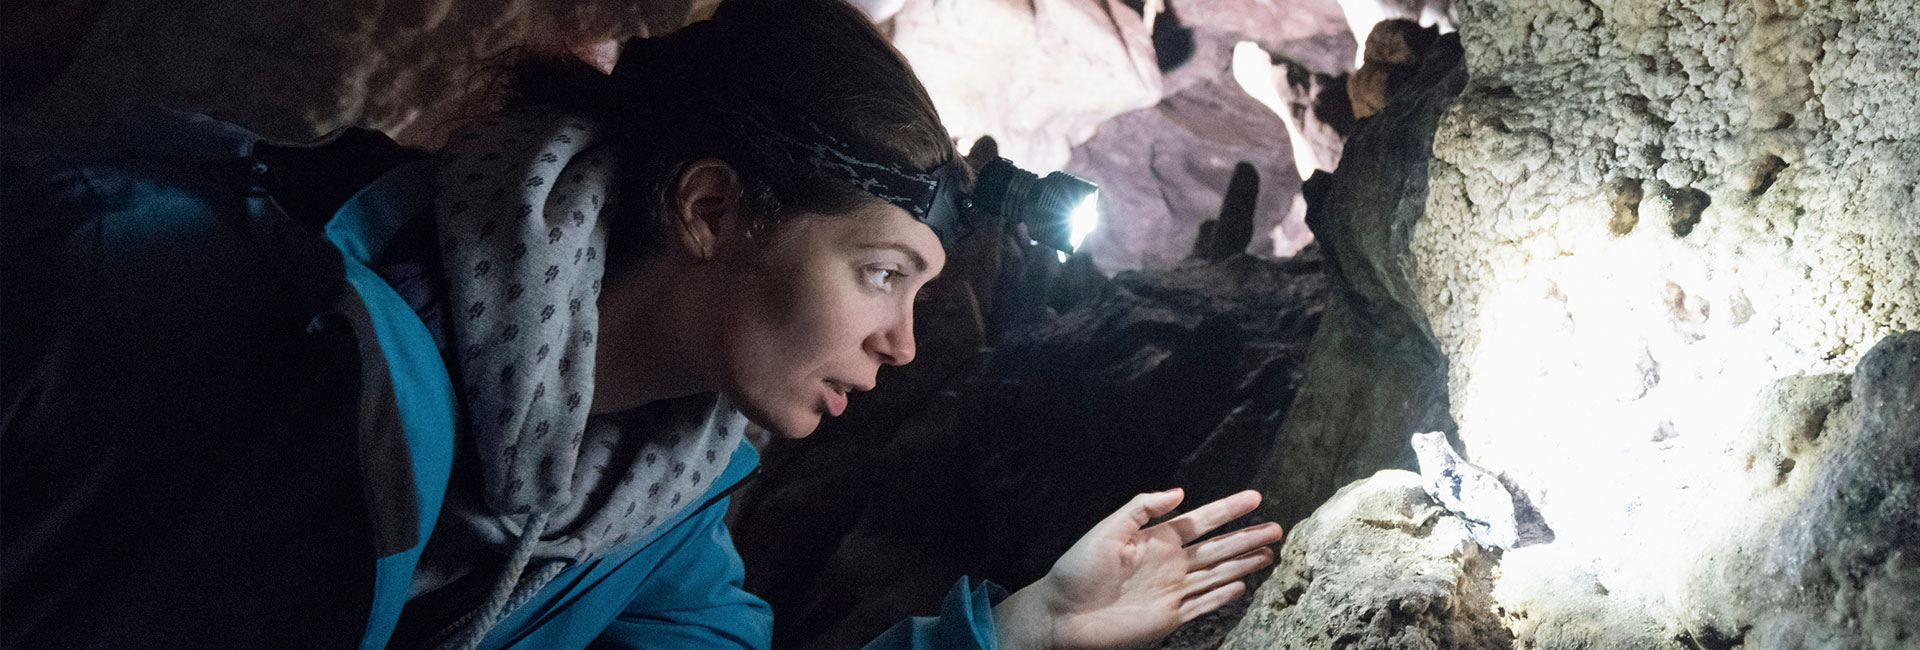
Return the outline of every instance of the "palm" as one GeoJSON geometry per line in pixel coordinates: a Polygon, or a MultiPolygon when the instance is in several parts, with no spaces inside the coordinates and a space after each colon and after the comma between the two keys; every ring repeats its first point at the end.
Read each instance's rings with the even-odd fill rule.
{"type": "Polygon", "coordinates": [[[1152,518],[1170,511],[1180,502],[1180,494],[1144,494],[1096,526],[1061,557],[1044,580],[1053,618],[1051,646],[1059,650],[1125,648],[1161,638],[1184,622],[1216,608],[1245,589],[1236,579],[1271,562],[1272,554],[1266,546],[1279,539],[1280,527],[1268,523],[1195,544],[1191,542],[1209,531],[1252,510],[1259,503],[1258,493],[1242,492],[1158,525],[1144,526],[1152,518]]]}

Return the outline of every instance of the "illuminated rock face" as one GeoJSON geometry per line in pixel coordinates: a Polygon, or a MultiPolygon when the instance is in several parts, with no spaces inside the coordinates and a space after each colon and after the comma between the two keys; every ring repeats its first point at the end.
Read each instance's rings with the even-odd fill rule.
{"type": "MultiPolygon", "coordinates": [[[[1469,0],[1458,4],[1469,84],[1436,129],[1424,216],[1409,234],[1413,288],[1449,366],[1447,392],[1468,458],[1525,486],[1559,537],[1554,543],[1506,553],[1499,593],[1522,647],[1563,647],[1609,639],[1626,647],[1836,647],[1913,647],[1913,624],[1883,612],[1913,603],[1920,588],[1912,523],[1912,444],[1887,452],[1908,454],[1907,472],[1849,490],[1847,466],[1878,416],[1862,399],[1865,365],[1849,392],[1844,377],[1877,341],[1920,326],[1920,192],[1920,10],[1908,2],[1469,0]],[[1858,509],[1908,507],[1905,523],[1877,525],[1907,534],[1903,542],[1874,542],[1874,525],[1840,526],[1858,509]],[[1790,589],[1798,604],[1761,606],[1791,576],[1794,585],[1833,582],[1823,596],[1790,589]],[[1869,488],[1887,495],[1871,504],[1857,503],[1869,488]]],[[[1872,388],[1911,396],[1912,388],[1872,388]]]]}
{"type": "Polygon", "coordinates": [[[1697,564],[1680,601],[1685,605],[1685,624],[1705,636],[1738,637],[1742,631],[1748,648],[1848,647],[1853,648],[1913,648],[1920,639],[1920,525],[1920,332],[1907,332],[1881,341],[1860,360],[1852,378],[1826,376],[1797,380],[1792,388],[1777,395],[1786,399],[1756,464],[1772,472],[1804,474],[1786,481],[1780,500],[1793,502],[1786,516],[1758,518],[1748,535],[1733,535],[1697,564]]]}
{"type": "Polygon", "coordinates": [[[891,20],[892,43],[906,57],[927,89],[950,133],[962,144],[990,134],[1000,145],[1000,154],[1025,168],[1044,171],[1064,167],[1071,147],[1090,139],[1099,125],[1115,115],[1155,104],[1161,97],[1161,80],[1149,33],[1140,13],[1117,0],[980,0],[969,2],[906,0],[891,20]]]}
{"type": "Polygon", "coordinates": [[[1475,543],[1462,520],[1446,512],[1425,493],[1421,476],[1401,470],[1386,470],[1343,488],[1309,517],[1294,526],[1276,558],[1276,568],[1250,604],[1241,625],[1227,637],[1220,650],[1494,650],[1512,647],[1512,638],[1496,614],[1491,592],[1497,571],[1497,553],[1475,543]]]}

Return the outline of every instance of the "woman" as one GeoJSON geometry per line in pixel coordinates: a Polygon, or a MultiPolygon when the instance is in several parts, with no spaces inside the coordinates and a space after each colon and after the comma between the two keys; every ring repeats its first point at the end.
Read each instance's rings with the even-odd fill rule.
{"type": "MultiPolygon", "coordinates": [[[[764,604],[741,589],[742,569],[721,520],[727,495],[757,464],[742,429],[749,420],[783,436],[802,437],[876,380],[877,368],[913,360],[912,297],[943,268],[972,179],[907,66],[857,11],[835,0],[731,0],[710,20],[667,37],[630,42],[610,76],[577,62],[530,58],[515,67],[505,112],[465,123],[442,152],[427,158],[360,130],[310,149],[265,143],[234,126],[172,114],[130,128],[121,157],[72,156],[10,134],[7,142],[3,518],[7,647],[767,647],[771,620],[764,604]]],[[[1246,492],[1149,527],[1180,503],[1179,491],[1141,495],[1090,531],[1043,579],[1009,596],[961,580],[937,617],[902,622],[874,647],[1118,648],[1150,641],[1243,591],[1237,578],[1270,562],[1279,527],[1267,524],[1193,543],[1210,530],[1253,509],[1259,497],[1246,492]]]]}

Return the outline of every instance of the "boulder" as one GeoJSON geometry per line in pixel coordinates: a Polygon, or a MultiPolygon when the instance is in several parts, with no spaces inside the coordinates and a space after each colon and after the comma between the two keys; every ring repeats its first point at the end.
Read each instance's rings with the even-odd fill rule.
{"type": "Polygon", "coordinates": [[[1911,614],[1920,610],[1920,330],[1887,337],[1868,351],[1838,392],[1822,377],[1785,392],[1786,406],[1773,411],[1780,427],[1774,448],[1780,455],[1758,461],[1764,503],[1791,503],[1772,517],[1755,517],[1756,534],[1736,536],[1697,564],[1682,598],[1684,635],[1718,645],[1743,643],[1750,648],[1842,647],[1881,650],[1913,647],[1920,639],[1920,623],[1911,614]]]}
{"type": "Polygon", "coordinates": [[[1498,575],[1499,551],[1477,545],[1464,523],[1426,495],[1420,475],[1398,470],[1385,470],[1346,486],[1289,531],[1269,578],[1256,590],[1245,617],[1228,635],[1220,650],[1504,650],[1514,647],[1512,635],[1504,628],[1492,592],[1498,575]]]}

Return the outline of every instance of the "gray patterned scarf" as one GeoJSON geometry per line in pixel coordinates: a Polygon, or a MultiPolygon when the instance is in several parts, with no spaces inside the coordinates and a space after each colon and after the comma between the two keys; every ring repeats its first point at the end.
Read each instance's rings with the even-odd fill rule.
{"type": "Polygon", "coordinates": [[[474,648],[499,620],[533,597],[563,570],[622,544],[645,538],[704,493],[726,465],[746,421],[728,403],[715,397],[635,423],[612,417],[590,417],[598,298],[605,266],[606,218],[618,166],[595,123],[549,110],[525,109],[473,121],[455,133],[439,159],[436,215],[448,292],[450,342],[464,414],[461,442],[477,452],[482,488],[479,502],[450,493],[441,526],[455,526],[508,556],[507,565],[481,606],[445,630],[443,647],[474,648]]]}

